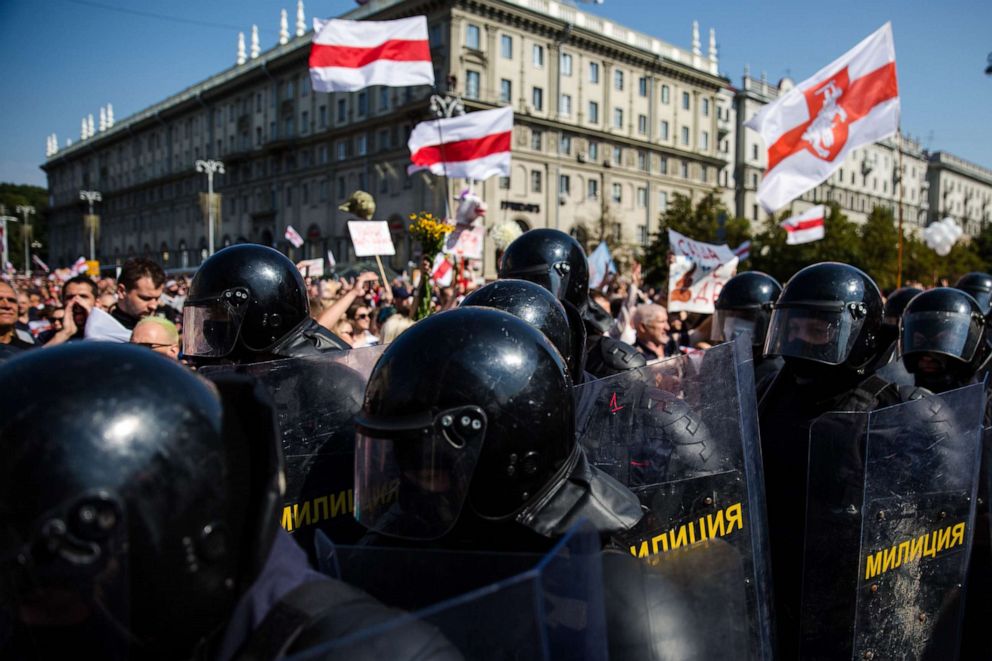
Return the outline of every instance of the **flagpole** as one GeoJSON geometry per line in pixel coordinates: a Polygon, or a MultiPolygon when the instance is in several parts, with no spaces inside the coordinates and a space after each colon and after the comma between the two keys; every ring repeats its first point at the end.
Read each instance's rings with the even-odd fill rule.
{"type": "Polygon", "coordinates": [[[899,199],[898,222],[898,246],[897,269],[897,288],[902,286],[903,277],[903,202],[904,186],[903,179],[904,175],[903,168],[903,153],[901,131],[897,129],[897,146],[899,150],[899,199]]]}
{"type": "Polygon", "coordinates": [[[445,218],[451,218],[450,201],[450,187],[444,152],[444,140],[441,119],[451,117],[457,114],[464,114],[464,109],[459,97],[442,96],[439,89],[435,83],[434,93],[431,98],[431,109],[434,113],[439,136],[439,149],[444,181],[444,202],[445,218]]]}

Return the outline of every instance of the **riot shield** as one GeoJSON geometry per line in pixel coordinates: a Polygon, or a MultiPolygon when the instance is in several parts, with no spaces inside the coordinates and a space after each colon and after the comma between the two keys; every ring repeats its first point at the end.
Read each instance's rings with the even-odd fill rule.
{"type": "Polygon", "coordinates": [[[199,371],[205,376],[231,370],[251,375],[260,381],[272,395],[277,413],[286,468],[286,489],[280,523],[308,553],[312,553],[314,529],[321,529],[338,543],[350,543],[358,540],[366,531],[354,519],[353,473],[355,436],[352,419],[361,408],[369,375],[384,348],[377,346],[340,352],[327,352],[319,355],[242,365],[204,367],[199,371]]]}
{"type": "Polygon", "coordinates": [[[406,626],[434,627],[467,659],[607,659],[605,615],[603,610],[601,546],[597,531],[586,523],[580,523],[565,534],[546,555],[483,553],[404,548],[336,547],[318,534],[319,564],[329,574],[361,588],[386,605],[412,611],[407,615],[369,627],[295,655],[292,659],[369,658],[368,651],[378,648],[380,640],[403,636],[406,626]]]}
{"type": "Polygon", "coordinates": [[[616,536],[616,540],[635,557],[654,557],[707,540],[720,539],[731,546],[742,562],[741,609],[735,616],[747,626],[746,644],[733,653],[737,658],[770,658],[773,652],[764,492],[754,390],[752,351],[746,337],[710,349],[670,359],[576,387],[578,437],[591,462],[635,492],[648,512],[638,527],[616,536]]]}
{"type": "MultiPolygon", "coordinates": [[[[980,384],[866,413],[829,413],[811,425],[800,619],[800,657],[810,659],[957,658],[964,586],[974,528],[984,394],[980,384]]],[[[789,657],[794,651],[782,650],[789,657]]]]}

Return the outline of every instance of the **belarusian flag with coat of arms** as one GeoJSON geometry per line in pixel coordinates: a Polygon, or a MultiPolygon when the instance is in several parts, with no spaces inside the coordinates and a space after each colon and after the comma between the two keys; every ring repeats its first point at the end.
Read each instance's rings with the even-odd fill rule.
{"type": "Polygon", "coordinates": [[[898,131],[900,108],[891,23],[887,23],[845,54],[765,107],[744,124],[760,133],[767,146],[767,169],[758,191],[758,200],[767,211],[773,212],[824,181],[839,168],[852,150],[888,137],[898,131]]]}

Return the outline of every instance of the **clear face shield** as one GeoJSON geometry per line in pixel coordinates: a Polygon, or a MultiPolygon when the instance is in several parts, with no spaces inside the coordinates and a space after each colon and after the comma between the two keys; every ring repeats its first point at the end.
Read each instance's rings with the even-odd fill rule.
{"type": "Polygon", "coordinates": [[[775,306],[771,316],[764,351],[766,355],[797,358],[829,365],[839,365],[844,363],[858,340],[867,312],[863,303],[823,302],[800,302],[775,306]]]}
{"type": "Polygon", "coordinates": [[[568,262],[562,261],[549,265],[539,265],[523,268],[506,273],[503,277],[517,278],[538,284],[554,294],[561,301],[568,287],[571,267],[568,262]]]}
{"type": "Polygon", "coordinates": [[[982,337],[984,319],[973,319],[971,315],[958,312],[929,311],[910,314],[903,317],[900,338],[901,355],[928,353],[944,355],[968,363],[973,359],[982,337]]]}
{"type": "Polygon", "coordinates": [[[11,526],[0,526],[0,620],[7,620],[16,644],[39,658],[72,658],[80,655],[106,659],[127,659],[134,642],[131,631],[127,530],[124,511],[118,499],[103,491],[95,491],[56,506],[35,520],[26,535],[11,526]]]}
{"type": "Polygon", "coordinates": [[[751,344],[760,344],[761,334],[764,330],[762,323],[760,329],[757,317],[761,312],[754,310],[717,309],[714,313],[712,324],[711,339],[715,342],[733,341],[742,334],[749,335],[751,344]]]}
{"type": "Polygon", "coordinates": [[[224,291],[220,296],[192,301],[187,301],[183,310],[183,351],[185,355],[204,357],[222,357],[230,353],[236,345],[249,301],[249,291],[243,287],[224,291]]]}
{"type": "Polygon", "coordinates": [[[403,419],[373,419],[359,415],[356,426],[355,491],[355,516],[360,523],[371,530],[390,536],[423,540],[436,539],[447,533],[456,523],[466,500],[485,437],[487,423],[484,411],[475,405],[448,409],[432,415],[426,412],[403,419]]]}

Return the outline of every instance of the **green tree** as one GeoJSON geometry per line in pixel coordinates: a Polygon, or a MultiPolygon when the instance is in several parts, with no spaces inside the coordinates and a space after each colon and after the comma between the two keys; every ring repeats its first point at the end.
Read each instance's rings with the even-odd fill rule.
{"type": "Polygon", "coordinates": [[[659,231],[654,235],[652,241],[645,250],[643,264],[646,282],[654,284],[667,282],[669,244],[668,239],[668,229],[674,230],[695,240],[716,244],[726,244],[733,248],[752,237],[750,223],[745,219],[731,216],[715,190],[702,197],[694,206],[689,197],[678,193],[674,194],[666,211],[661,214],[659,231]]]}
{"type": "Polygon", "coordinates": [[[866,222],[861,228],[861,243],[860,248],[862,268],[871,276],[883,291],[891,291],[899,286],[897,274],[898,268],[898,241],[899,235],[891,209],[882,207],[874,207],[866,222]]]}
{"type": "MultiPolygon", "coordinates": [[[[48,201],[47,189],[35,186],[0,182],[0,203],[4,210],[3,215],[14,216],[20,221],[24,219],[16,211],[18,205],[34,206],[36,214],[30,216],[31,228],[31,241],[39,241],[43,246],[37,250],[32,249],[32,254],[38,253],[40,258],[47,261],[48,227],[47,219],[48,201]]],[[[10,260],[17,270],[23,270],[23,245],[24,231],[23,222],[9,222],[7,226],[9,234],[8,241],[10,260]]]]}

